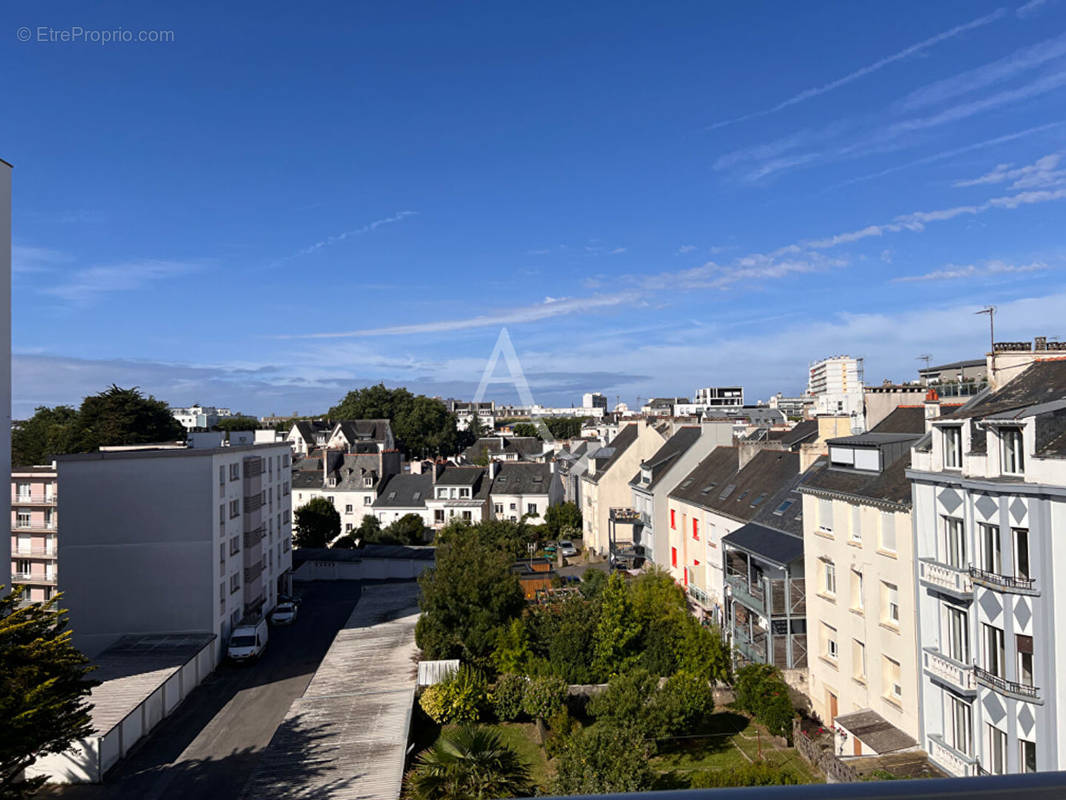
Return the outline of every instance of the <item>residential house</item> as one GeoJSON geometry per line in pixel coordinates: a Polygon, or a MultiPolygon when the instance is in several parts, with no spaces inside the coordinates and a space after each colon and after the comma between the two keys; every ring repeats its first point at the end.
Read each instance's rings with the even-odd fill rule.
{"type": "Polygon", "coordinates": [[[382,451],[389,451],[397,449],[389,419],[365,419],[363,420],[349,420],[337,422],[330,432],[326,447],[332,450],[340,450],[348,453],[382,451]]]}
{"type": "Polygon", "coordinates": [[[545,445],[538,437],[499,436],[492,436],[478,439],[475,443],[466,449],[459,459],[468,464],[484,465],[491,461],[529,461],[538,459],[545,453],[545,445]]]}
{"type": "Polygon", "coordinates": [[[463,431],[468,430],[472,421],[476,418],[482,430],[492,431],[495,427],[495,401],[465,402],[452,400],[448,403],[449,411],[455,415],[457,429],[463,431]]]}
{"type": "Polygon", "coordinates": [[[1066,622],[1066,589],[1055,576],[1066,575],[1066,556],[1061,535],[1066,531],[1066,359],[1051,360],[1053,353],[1038,351],[1026,367],[989,369],[994,386],[951,414],[930,418],[930,432],[913,448],[910,469],[918,586],[918,638],[921,669],[921,744],[935,764],[952,775],[1029,772],[1066,769],[1066,721],[1058,710],[1057,698],[1066,696],[1066,659],[1059,630],[1066,622]]]}
{"type": "Polygon", "coordinates": [[[58,546],[60,564],[59,589],[69,610],[75,645],[91,657],[128,634],[206,633],[215,635],[215,661],[220,660],[233,625],[270,612],[291,581],[290,447],[286,444],[191,448],[136,447],[58,457],[58,512],[64,523],[58,546]]]}
{"type": "Polygon", "coordinates": [[[324,420],[299,420],[294,422],[286,438],[292,447],[293,453],[297,456],[307,456],[314,450],[326,447],[335,427],[332,423],[324,420]]]}
{"type": "Polygon", "coordinates": [[[421,517],[426,527],[430,527],[432,522],[431,515],[426,503],[432,492],[432,473],[426,472],[413,474],[396,474],[388,476],[383,482],[379,490],[377,498],[372,502],[372,512],[384,527],[409,514],[416,514],[421,517]]]}
{"type": "Polygon", "coordinates": [[[581,476],[581,492],[583,524],[583,541],[585,550],[604,557],[610,553],[609,543],[613,526],[609,525],[611,509],[629,509],[631,502],[630,481],[642,461],[652,456],[662,446],[666,437],[643,419],[623,426],[607,445],[596,449],[590,454],[586,473],[581,476]]]}
{"type": "Polygon", "coordinates": [[[25,599],[32,602],[42,602],[51,599],[57,584],[57,543],[58,525],[57,502],[57,470],[54,464],[45,466],[19,467],[13,468],[11,480],[11,571],[12,583],[26,586],[25,599]]]}
{"type": "Polygon", "coordinates": [[[531,524],[543,524],[548,507],[562,502],[563,488],[558,475],[553,474],[551,464],[524,462],[494,462],[490,468],[491,481],[490,492],[491,518],[516,522],[524,518],[531,524]]]}
{"type": "Polygon", "coordinates": [[[347,453],[339,450],[322,450],[320,456],[303,459],[296,463],[292,476],[292,489],[294,497],[294,508],[298,509],[316,497],[325,497],[340,514],[342,534],[350,533],[361,525],[365,516],[376,516],[373,506],[385,481],[402,471],[402,457],[398,450],[378,451],[375,445],[369,445],[370,452],[347,453]]]}
{"type": "Polygon", "coordinates": [[[492,478],[492,471],[496,468],[494,462],[487,467],[442,465],[434,463],[430,470],[432,493],[426,501],[427,512],[431,515],[431,527],[438,530],[454,520],[461,520],[476,524],[489,518],[489,501],[492,478]]]}

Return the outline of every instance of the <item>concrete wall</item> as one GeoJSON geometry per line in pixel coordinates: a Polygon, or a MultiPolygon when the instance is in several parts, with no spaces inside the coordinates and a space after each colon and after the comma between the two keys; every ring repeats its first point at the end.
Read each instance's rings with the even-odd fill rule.
{"type": "Polygon", "coordinates": [[[70,460],[59,458],[59,515],[66,520],[59,542],[59,557],[64,566],[59,582],[70,616],[75,644],[91,655],[101,651],[121,635],[136,633],[214,631],[216,595],[211,565],[219,559],[213,545],[217,511],[212,504],[213,477],[210,451],[203,456],[152,457],[149,471],[141,458],[70,460]]]}
{"type": "Polygon", "coordinates": [[[424,571],[433,567],[435,562],[431,560],[409,559],[375,559],[370,558],[359,561],[306,561],[294,571],[294,580],[302,581],[325,580],[386,580],[391,579],[408,580],[416,578],[424,571]]]}

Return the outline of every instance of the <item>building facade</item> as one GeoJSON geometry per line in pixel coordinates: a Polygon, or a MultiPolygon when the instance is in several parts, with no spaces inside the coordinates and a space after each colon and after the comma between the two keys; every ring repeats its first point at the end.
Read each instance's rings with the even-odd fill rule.
{"type": "Polygon", "coordinates": [[[212,633],[216,636],[216,659],[221,657],[231,630],[243,619],[256,618],[272,610],[279,594],[289,591],[291,560],[290,448],[286,445],[252,445],[214,448],[133,448],[58,458],[58,513],[67,521],[57,547],[64,568],[58,582],[69,610],[75,645],[92,657],[125,634],[212,633]]]}
{"type": "Polygon", "coordinates": [[[1066,621],[1066,589],[1058,585],[1058,576],[1066,573],[1066,548],[1061,534],[1066,530],[1066,359],[1036,361],[993,392],[984,393],[955,412],[930,420],[931,430],[912,450],[911,480],[917,568],[922,745],[936,765],[953,775],[1061,770],[1066,764],[1066,740],[1056,698],[1066,696],[1066,643],[1059,630],[1066,621]]]}
{"type": "Polygon", "coordinates": [[[847,415],[852,418],[852,429],[856,434],[866,428],[863,420],[864,410],[864,389],[862,360],[844,355],[827,358],[811,364],[809,370],[807,394],[815,400],[812,412],[817,415],[847,415]]]}
{"type": "Polygon", "coordinates": [[[598,392],[584,394],[582,400],[582,409],[599,409],[605,414],[608,407],[608,401],[606,396],[598,392]]]}
{"type": "Polygon", "coordinates": [[[219,421],[236,415],[229,409],[207,406],[194,405],[189,407],[179,407],[171,408],[170,412],[181,425],[187,430],[205,430],[218,425],[219,421]]]}
{"type": "Polygon", "coordinates": [[[57,473],[54,465],[16,468],[12,471],[11,488],[11,569],[12,583],[26,586],[25,599],[32,602],[42,602],[51,599],[56,590],[58,563],[57,537],[58,531],[57,494],[57,473]]]}
{"type": "Polygon", "coordinates": [[[736,386],[732,387],[708,387],[698,388],[695,392],[692,402],[710,409],[733,407],[742,407],[744,403],[743,387],[736,386]]]}

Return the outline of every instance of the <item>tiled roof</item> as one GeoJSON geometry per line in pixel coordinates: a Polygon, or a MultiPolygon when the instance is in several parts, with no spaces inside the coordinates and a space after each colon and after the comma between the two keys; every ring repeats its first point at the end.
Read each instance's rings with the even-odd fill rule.
{"type": "Polygon", "coordinates": [[[373,505],[374,508],[420,508],[425,506],[425,499],[431,495],[432,489],[432,477],[430,473],[421,474],[400,474],[391,476],[382,486],[373,505]]]}
{"type": "MultiPolygon", "coordinates": [[[[644,489],[653,489],[675,462],[677,458],[684,454],[699,438],[701,434],[700,428],[692,426],[681,427],[652,457],[642,463],[642,468],[650,469],[652,473],[651,482],[644,489]]],[[[629,485],[639,485],[643,472],[639,470],[631,481],[629,485]]]]}

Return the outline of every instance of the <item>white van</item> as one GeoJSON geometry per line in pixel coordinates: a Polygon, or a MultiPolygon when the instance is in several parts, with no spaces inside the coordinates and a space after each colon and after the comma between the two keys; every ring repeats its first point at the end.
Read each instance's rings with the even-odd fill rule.
{"type": "Polygon", "coordinates": [[[257,622],[248,624],[241,624],[233,630],[229,640],[227,654],[230,659],[236,662],[244,662],[256,659],[261,656],[266,647],[268,640],[268,627],[266,619],[262,619],[257,622]]]}

